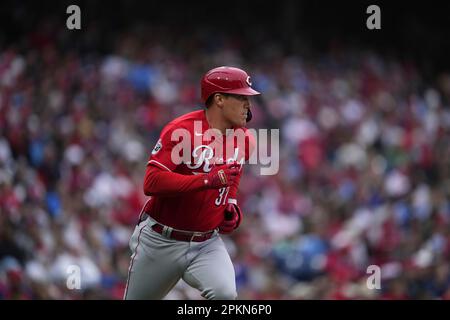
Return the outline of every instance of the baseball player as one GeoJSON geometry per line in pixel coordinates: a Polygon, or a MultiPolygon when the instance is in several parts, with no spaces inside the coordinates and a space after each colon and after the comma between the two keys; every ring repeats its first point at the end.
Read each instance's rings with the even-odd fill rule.
{"type": "Polygon", "coordinates": [[[251,116],[249,96],[261,94],[251,87],[250,77],[245,71],[232,67],[219,67],[206,72],[201,81],[201,98],[205,105],[204,109],[188,113],[175,119],[165,126],[147,164],[144,182],[144,193],[150,197],[141,212],[139,221],[130,240],[130,247],[132,251],[124,299],[163,299],[181,278],[189,285],[199,290],[202,296],[207,299],[237,299],[234,269],[231,260],[219,234],[229,234],[242,223],[243,216],[236,199],[243,163],[248,160],[254,147],[254,140],[245,127],[251,116]]]}

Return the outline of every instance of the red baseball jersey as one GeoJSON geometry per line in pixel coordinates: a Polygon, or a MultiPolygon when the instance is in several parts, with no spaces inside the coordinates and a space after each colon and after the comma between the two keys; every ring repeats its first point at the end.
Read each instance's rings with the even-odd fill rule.
{"type": "MultiPolygon", "coordinates": [[[[161,169],[185,175],[195,175],[208,173],[215,164],[236,161],[242,164],[249,159],[254,147],[254,137],[244,128],[236,128],[232,131],[225,134],[209,127],[204,110],[199,110],[184,115],[173,120],[163,128],[160,137],[149,158],[148,165],[152,165],[161,169]]],[[[157,221],[163,224],[177,229],[195,231],[206,231],[214,229],[223,221],[225,208],[228,203],[236,203],[236,196],[243,169],[241,164],[241,169],[237,178],[232,186],[218,189],[209,189],[166,196],[153,196],[151,204],[144,210],[157,221]]]]}

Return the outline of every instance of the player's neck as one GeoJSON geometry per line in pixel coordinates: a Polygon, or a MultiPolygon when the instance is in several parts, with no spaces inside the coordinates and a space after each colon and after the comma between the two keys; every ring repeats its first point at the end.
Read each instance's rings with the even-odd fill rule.
{"type": "Polygon", "coordinates": [[[232,125],[227,122],[222,116],[218,109],[209,107],[211,108],[206,109],[205,112],[206,119],[210,127],[219,130],[224,136],[226,133],[226,129],[231,129],[232,125]]]}

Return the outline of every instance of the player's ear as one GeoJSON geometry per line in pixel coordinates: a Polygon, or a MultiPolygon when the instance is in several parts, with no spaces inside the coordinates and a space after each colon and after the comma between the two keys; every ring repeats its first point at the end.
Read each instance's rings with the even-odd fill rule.
{"type": "Polygon", "coordinates": [[[225,96],[219,93],[215,93],[217,94],[214,94],[214,99],[215,103],[219,108],[223,108],[224,104],[225,96]]]}

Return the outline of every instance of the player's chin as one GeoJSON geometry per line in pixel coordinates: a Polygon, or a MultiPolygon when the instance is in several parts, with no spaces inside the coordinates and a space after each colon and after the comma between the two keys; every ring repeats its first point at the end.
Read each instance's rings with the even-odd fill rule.
{"type": "Polygon", "coordinates": [[[236,126],[239,127],[244,127],[246,124],[246,116],[244,117],[239,117],[235,123],[236,126]]]}

